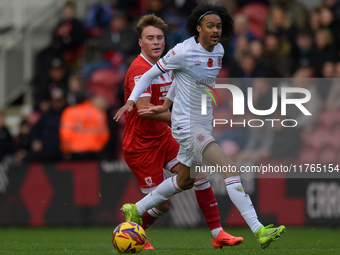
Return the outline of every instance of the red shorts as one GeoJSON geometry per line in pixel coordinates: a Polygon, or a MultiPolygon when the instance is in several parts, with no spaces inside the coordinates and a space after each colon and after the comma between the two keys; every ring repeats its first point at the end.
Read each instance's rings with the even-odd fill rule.
{"type": "Polygon", "coordinates": [[[125,161],[135,176],[138,182],[140,188],[143,193],[148,193],[162,182],[165,178],[163,173],[163,169],[172,170],[172,168],[178,164],[177,156],[180,146],[172,136],[170,132],[169,135],[164,136],[157,147],[153,147],[142,151],[137,153],[124,151],[124,157],[125,161]]]}

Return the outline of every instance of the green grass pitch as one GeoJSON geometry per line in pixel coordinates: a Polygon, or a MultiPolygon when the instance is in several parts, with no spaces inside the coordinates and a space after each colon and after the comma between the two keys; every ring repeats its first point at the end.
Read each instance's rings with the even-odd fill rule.
{"type": "MultiPolygon", "coordinates": [[[[216,250],[212,247],[210,233],[209,229],[173,229],[151,228],[146,232],[149,240],[156,250],[152,251],[142,251],[142,254],[156,255],[157,254],[168,255],[172,254],[177,255],[224,254],[240,255],[257,254],[268,254],[272,255],[281,254],[340,254],[340,229],[306,228],[288,228],[287,232],[282,235],[282,237],[272,244],[270,248],[266,250],[262,250],[258,247],[255,238],[249,229],[226,229],[230,234],[242,236],[245,238],[244,244],[236,247],[226,247],[220,250],[216,250]]],[[[111,243],[111,237],[114,227],[110,228],[38,228],[34,229],[26,228],[4,228],[0,229],[0,254],[98,254],[102,255],[111,254],[118,254],[114,249],[111,243]]]]}

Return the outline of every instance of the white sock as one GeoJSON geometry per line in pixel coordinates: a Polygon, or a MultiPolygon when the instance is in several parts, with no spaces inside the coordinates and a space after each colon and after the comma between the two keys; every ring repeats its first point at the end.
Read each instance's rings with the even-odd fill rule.
{"type": "Polygon", "coordinates": [[[234,176],[225,179],[225,183],[228,194],[230,198],[234,204],[238,209],[244,219],[245,220],[252,231],[254,233],[258,231],[262,225],[259,221],[251,200],[248,194],[245,194],[245,193],[242,186],[240,176],[234,176]]]}
{"type": "Polygon", "coordinates": [[[143,215],[146,211],[166,201],[173,195],[177,193],[182,192],[182,189],[178,186],[177,181],[177,175],[176,175],[171,178],[167,179],[164,181],[155,189],[142,199],[136,203],[137,209],[139,215],[143,215]]]}
{"type": "Polygon", "coordinates": [[[222,230],[222,227],[217,228],[212,230],[211,231],[212,238],[216,238],[221,230],[222,230]]]}
{"type": "Polygon", "coordinates": [[[160,216],[164,215],[164,212],[161,211],[154,207],[148,210],[148,214],[155,218],[162,217],[160,216]]]}

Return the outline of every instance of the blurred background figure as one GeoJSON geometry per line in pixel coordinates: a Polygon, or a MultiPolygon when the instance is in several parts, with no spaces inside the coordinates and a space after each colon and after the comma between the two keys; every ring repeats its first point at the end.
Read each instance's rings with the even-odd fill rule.
{"type": "Polygon", "coordinates": [[[60,136],[60,148],[66,159],[83,159],[81,160],[99,159],[99,153],[102,151],[109,140],[110,136],[108,125],[107,115],[105,111],[107,108],[107,103],[102,96],[95,96],[80,102],[79,102],[72,106],[68,106],[62,114],[61,119],[59,132],[60,136]]]}
{"type": "MultiPolygon", "coordinates": [[[[300,111],[295,105],[287,105],[287,116],[297,121],[298,123],[297,128],[301,130],[310,131],[312,130],[315,123],[318,117],[321,107],[322,102],[315,83],[314,84],[311,78],[313,73],[312,68],[302,67],[295,72],[292,86],[307,89],[313,95],[309,101],[304,104],[304,105],[313,116],[307,116],[300,111]]],[[[296,93],[298,94],[292,95],[296,98],[303,97],[304,95],[300,93],[296,93]]]]}
{"type": "Polygon", "coordinates": [[[47,67],[52,59],[59,58],[71,64],[74,64],[74,60],[80,54],[82,54],[85,40],[85,29],[81,21],[78,20],[75,16],[76,12],[74,3],[71,1],[66,1],[61,10],[62,18],[60,21],[55,27],[52,32],[52,36],[50,44],[43,50],[37,55],[35,66],[35,76],[45,72],[47,67]]]}
{"type": "Polygon", "coordinates": [[[33,91],[35,108],[37,110],[45,111],[49,107],[44,106],[49,104],[51,93],[55,88],[61,89],[66,96],[68,89],[68,79],[70,74],[70,70],[65,64],[61,58],[55,58],[50,62],[49,67],[47,72],[40,75],[32,82],[33,91]]]}
{"type": "Polygon", "coordinates": [[[292,72],[293,65],[292,60],[289,54],[290,52],[288,48],[281,44],[280,39],[274,34],[266,34],[264,41],[264,52],[263,63],[264,77],[272,77],[270,78],[278,77],[276,78],[283,77],[290,77],[292,72]]]}
{"type": "Polygon", "coordinates": [[[63,159],[60,149],[60,141],[58,133],[60,122],[61,116],[63,111],[66,106],[66,100],[63,91],[59,88],[54,88],[51,92],[51,101],[49,109],[43,113],[41,117],[36,124],[32,127],[31,134],[32,141],[31,144],[31,153],[27,156],[27,160],[32,161],[54,161],[63,159]]]}
{"type": "Polygon", "coordinates": [[[0,162],[6,155],[9,156],[14,152],[14,148],[13,139],[9,131],[5,125],[4,120],[5,122],[5,115],[4,113],[0,111],[0,162]]]}
{"type": "Polygon", "coordinates": [[[295,42],[293,45],[292,51],[291,55],[294,62],[293,70],[294,72],[300,67],[311,67],[311,54],[313,46],[313,40],[311,34],[307,31],[302,31],[297,33],[295,42]]]}
{"type": "Polygon", "coordinates": [[[282,9],[287,17],[290,21],[292,25],[294,25],[298,30],[307,29],[308,13],[306,9],[299,1],[295,0],[274,0],[272,4],[271,3],[272,8],[276,8],[278,7],[282,9]]]}
{"type": "Polygon", "coordinates": [[[336,51],[336,49],[333,43],[333,37],[331,32],[327,29],[321,29],[315,32],[315,46],[311,53],[311,64],[317,77],[322,77],[322,69],[324,64],[329,61],[335,61],[337,56],[336,51]]]}
{"type": "Polygon", "coordinates": [[[227,58],[232,58],[234,54],[237,43],[237,41],[239,37],[243,37],[249,42],[255,39],[255,37],[249,29],[249,25],[247,16],[243,14],[236,14],[234,18],[234,23],[235,29],[233,37],[228,41],[228,50],[226,54],[227,58]]]}
{"type": "Polygon", "coordinates": [[[136,55],[139,53],[138,40],[137,36],[135,31],[131,29],[131,25],[126,14],[121,11],[117,11],[111,18],[109,25],[109,27],[105,29],[102,35],[99,40],[99,47],[104,55],[105,59],[112,61],[116,54],[120,54],[121,61],[123,61],[123,58],[127,58],[132,55],[136,55]]]}
{"type": "Polygon", "coordinates": [[[331,79],[331,87],[327,98],[325,102],[325,108],[328,109],[340,109],[340,99],[339,101],[340,95],[340,62],[337,62],[334,66],[334,73],[333,75],[334,79],[331,79]]]}
{"type": "MultiPolygon", "coordinates": [[[[273,122],[274,128],[273,142],[268,157],[270,159],[276,160],[283,159],[291,157],[296,159],[298,158],[302,143],[301,136],[300,138],[299,130],[295,128],[285,128],[282,124],[283,118],[280,113],[280,106],[277,110],[273,115],[273,119],[277,120],[273,122]]],[[[290,123],[286,121],[284,125],[289,125],[293,126],[295,123],[290,123]]]]}
{"type": "Polygon", "coordinates": [[[14,138],[15,151],[14,158],[15,163],[19,163],[26,158],[26,157],[29,153],[31,149],[32,138],[30,134],[31,130],[31,126],[28,121],[25,119],[21,121],[20,125],[19,134],[15,137],[14,138]]]}

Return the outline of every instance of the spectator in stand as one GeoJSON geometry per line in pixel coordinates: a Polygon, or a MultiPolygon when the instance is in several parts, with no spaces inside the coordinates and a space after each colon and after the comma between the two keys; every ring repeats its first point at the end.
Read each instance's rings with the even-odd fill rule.
{"type": "Polygon", "coordinates": [[[322,68],[322,79],[316,79],[316,87],[319,95],[322,102],[322,105],[325,106],[325,102],[329,95],[331,89],[333,77],[334,77],[334,70],[335,66],[333,62],[328,61],[328,62],[325,63],[322,68]]]}
{"type": "Polygon", "coordinates": [[[52,39],[50,45],[39,53],[35,61],[35,77],[39,76],[46,72],[52,59],[57,58],[64,59],[64,52],[74,51],[80,48],[84,44],[85,36],[85,31],[84,27],[80,21],[75,17],[75,5],[70,0],[63,5],[62,12],[62,19],[53,30],[52,39]]]}
{"type": "MultiPolygon", "coordinates": [[[[303,113],[294,105],[287,105],[287,118],[296,120],[298,124],[297,127],[300,130],[311,131],[318,117],[320,110],[321,104],[321,100],[317,90],[316,86],[311,78],[313,74],[312,69],[306,67],[302,67],[295,72],[292,86],[293,87],[303,88],[309,90],[312,96],[310,100],[303,105],[312,115],[310,116],[303,113]]],[[[303,93],[296,93],[296,96],[292,92],[290,98],[295,98],[304,97],[303,93]]]]}
{"type": "Polygon", "coordinates": [[[31,132],[32,142],[31,147],[32,153],[26,157],[29,160],[40,160],[44,161],[57,160],[62,160],[62,154],[59,148],[60,142],[58,133],[59,129],[61,115],[66,105],[66,100],[64,96],[64,92],[59,88],[56,88],[51,91],[51,105],[49,109],[45,112],[44,112],[39,120],[32,128],[31,132]]]}
{"type": "Polygon", "coordinates": [[[334,46],[335,44],[339,50],[340,48],[339,44],[340,42],[340,27],[339,20],[336,20],[333,12],[329,9],[325,7],[321,7],[320,12],[320,23],[322,28],[325,28],[330,30],[332,34],[334,42],[334,46]]]}
{"type": "Polygon", "coordinates": [[[296,38],[296,42],[294,45],[291,56],[294,60],[294,71],[301,67],[310,67],[311,65],[311,58],[310,60],[313,44],[313,40],[310,33],[306,31],[302,31],[298,33],[297,34],[296,38]]]}
{"type": "Polygon", "coordinates": [[[137,55],[139,52],[138,43],[137,45],[138,39],[134,31],[130,28],[130,24],[125,13],[121,11],[117,11],[111,18],[109,27],[104,30],[103,34],[99,40],[99,47],[103,53],[106,60],[111,60],[113,56],[117,53],[126,58],[132,55],[137,55]]]}
{"type": "Polygon", "coordinates": [[[265,38],[265,51],[263,61],[263,68],[266,77],[290,77],[292,72],[293,64],[292,60],[285,49],[281,47],[281,43],[279,39],[276,35],[272,34],[268,34],[265,38]]]}
{"type": "Polygon", "coordinates": [[[321,29],[321,23],[320,18],[321,20],[320,13],[320,7],[316,7],[312,12],[309,17],[309,26],[311,30],[312,35],[313,37],[315,36],[315,32],[321,29]]]}
{"type": "Polygon", "coordinates": [[[291,22],[291,24],[295,26],[297,30],[300,30],[307,29],[308,17],[308,13],[305,7],[301,3],[296,0],[276,0],[271,4],[272,8],[274,8],[279,7],[283,9],[285,14],[287,17],[291,22]]]}
{"type": "Polygon", "coordinates": [[[98,42],[98,48],[103,56],[101,60],[88,63],[83,69],[84,76],[86,79],[90,79],[92,73],[98,69],[103,68],[112,68],[120,72],[125,72],[127,69],[127,67],[135,56],[139,54],[138,39],[134,31],[130,27],[130,23],[125,12],[117,10],[111,18],[109,26],[105,29],[98,42]]]}
{"type": "Polygon", "coordinates": [[[234,34],[230,39],[228,43],[228,49],[226,55],[227,58],[230,59],[234,56],[235,56],[235,52],[237,47],[237,44],[239,37],[243,37],[248,42],[250,42],[255,39],[255,37],[249,29],[249,25],[247,16],[243,14],[236,14],[234,18],[234,25],[235,29],[234,30],[234,34]]]}
{"type": "Polygon", "coordinates": [[[249,40],[244,36],[239,36],[236,41],[236,46],[234,50],[234,55],[233,57],[235,61],[240,65],[243,59],[246,55],[249,55],[249,40]]]}
{"type": "Polygon", "coordinates": [[[90,36],[98,36],[102,34],[103,30],[104,29],[109,26],[110,20],[111,17],[113,12],[112,7],[108,4],[100,3],[96,3],[92,5],[88,9],[84,23],[87,30],[87,35],[90,36]]]}
{"type": "Polygon", "coordinates": [[[68,83],[68,88],[67,101],[68,105],[73,105],[77,103],[81,102],[90,97],[90,92],[85,89],[85,83],[81,75],[79,74],[72,74],[74,75],[70,76],[68,83]]]}
{"type": "Polygon", "coordinates": [[[116,10],[122,10],[128,14],[129,16],[136,17],[140,16],[142,13],[141,12],[143,8],[143,5],[142,1],[136,0],[128,0],[130,1],[122,0],[111,0],[111,4],[113,9],[116,10]]]}
{"type": "Polygon", "coordinates": [[[323,1],[325,6],[331,10],[335,16],[335,17],[336,20],[340,20],[340,1],[338,0],[325,0],[323,1]]]}
{"type": "Polygon", "coordinates": [[[335,61],[336,59],[336,50],[333,43],[333,37],[329,29],[321,29],[316,32],[315,37],[315,48],[312,50],[311,55],[311,64],[317,77],[321,77],[322,75],[322,68],[325,63],[329,61],[335,61]]]}
{"type": "Polygon", "coordinates": [[[106,112],[107,104],[105,100],[102,96],[94,96],[94,97],[66,108],[62,115],[59,132],[61,144],[60,145],[61,150],[64,154],[65,158],[70,159],[97,159],[100,153],[106,145],[110,137],[108,126],[108,121],[106,112]]]}
{"type": "Polygon", "coordinates": [[[267,19],[267,33],[275,34],[279,39],[281,44],[281,47],[289,54],[295,39],[296,30],[290,19],[288,19],[283,9],[279,7],[276,7],[272,8],[270,13],[267,19]]]}
{"type": "Polygon", "coordinates": [[[258,110],[267,110],[271,108],[273,103],[272,96],[272,87],[269,83],[269,79],[260,78],[256,78],[252,80],[252,84],[253,92],[252,99],[254,108],[258,110]]]}
{"type": "Polygon", "coordinates": [[[332,79],[332,83],[331,88],[325,103],[325,107],[329,109],[340,109],[340,99],[339,101],[340,95],[340,62],[337,62],[334,67],[334,73],[333,77],[336,79],[332,79]]]}
{"type": "MultiPolygon", "coordinates": [[[[283,159],[287,157],[292,157],[296,158],[298,157],[302,142],[300,137],[299,130],[295,128],[283,127],[281,122],[284,118],[281,116],[279,106],[277,110],[274,114],[273,119],[277,120],[273,122],[274,124],[274,128],[273,143],[270,150],[269,157],[271,159],[283,159]]],[[[285,125],[294,125],[294,123],[290,123],[286,122],[285,125]]]]}
{"type": "Polygon", "coordinates": [[[42,109],[40,108],[46,109],[46,106],[41,106],[41,104],[48,105],[48,102],[50,99],[51,92],[56,88],[62,89],[65,95],[67,93],[69,70],[60,58],[56,58],[51,61],[49,67],[48,72],[39,76],[32,82],[33,88],[33,95],[34,99],[35,109],[42,109]]]}
{"type": "MultiPolygon", "coordinates": [[[[260,161],[269,157],[273,142],[274,136],[274,131],[272,127],[270,122],[264,120],[265,118],[262,119],[265,125],[257,128],[250,128],[249,139],[243,151],[241,151],[234,159],[240,164],[245,164],[252,165],[257,163],[260,161]]],[[[257,115],[256,119],[260,119],[257,115]]],[[[255,115],[251,118],[254,119],[255,115]]]]}
{"type": "Polygon", "coordinates": [[[161,19],[165,20],[165,17],[168,11],[170,6],[165,2],[167,1],[159,0],[148,0],[148,10],[146,14],[154,14],[158,17],[163,18],[161,19]]]}
{"type": "Polygon", "coordinates": [[[263,60],[264,62],[264,55],[263,57],[264,52],[263,43],[259,40],[255,40],[251,42],[249,48],[250,54],[254,60],[255,61],[255,65],[254,72],[260,76],[263,76],[264,72],[263,65],[264,65],[263,60]]]}
{"type": "Polygon", "coordinates": [[[13,138],[12,137],[9,131],[5,125],[4,120],[5,122],[5,114],[2,112],[0,112],[0,162],[7,154],[7,156],[12,154],[14,150],[13,138]]]}
{"type": "MultiPolygon", "coordinates": [[[[250,127],[249,129],[248,125],[243,126],[243,124],[235,124],[231,129],[224,132],[215,137],[219,145],[226,141],[230,141],[235,142],[237,146],[237,150],[235,151],[243,151],[249,139],[250,131],[250,127]]],[[[236,123],[243,123],[245,119],[245,117],[240,115],[237,115],[233,116],[233,122],[236,123]]]]}
{"type": "MultiPolygon", "coordinates": [[[[170,2],[172,2],[172,6],[176,9],[180,11],[180,12],[183,17],[187,17],[191,15],[192,11],[197,5],[197,1],[195,0],[183,0],[177,1],[179,0],[174,0],[170,2]]],[[[230,10],[229,7],[228,9],[230,10]]]]}
{"type": "Polygon", "coordinates": [[[31,129],[31,124],[30,126],[29,122],[25,119],[21,121],[19,134],[14,139],[15,148],[14,161],[18,162],[18,163],[25,159],[29,152],[31,148],[31,144],[32,140],[30,133],[31,129]]]}
{"type": "Polygon", "coordinates": [[[56,51],[57,57],[63,58],[64,52],[69,51],[77,50],[79,47],[83,46],[85,38],[85,30],[83,24],[75,17],[76,11],[74,3],[72,1],[68,1],[63,5],[62,14],[62,19],[57,25],[53,31],[53,36],[52,43],[51,47],[56,51]]]}

